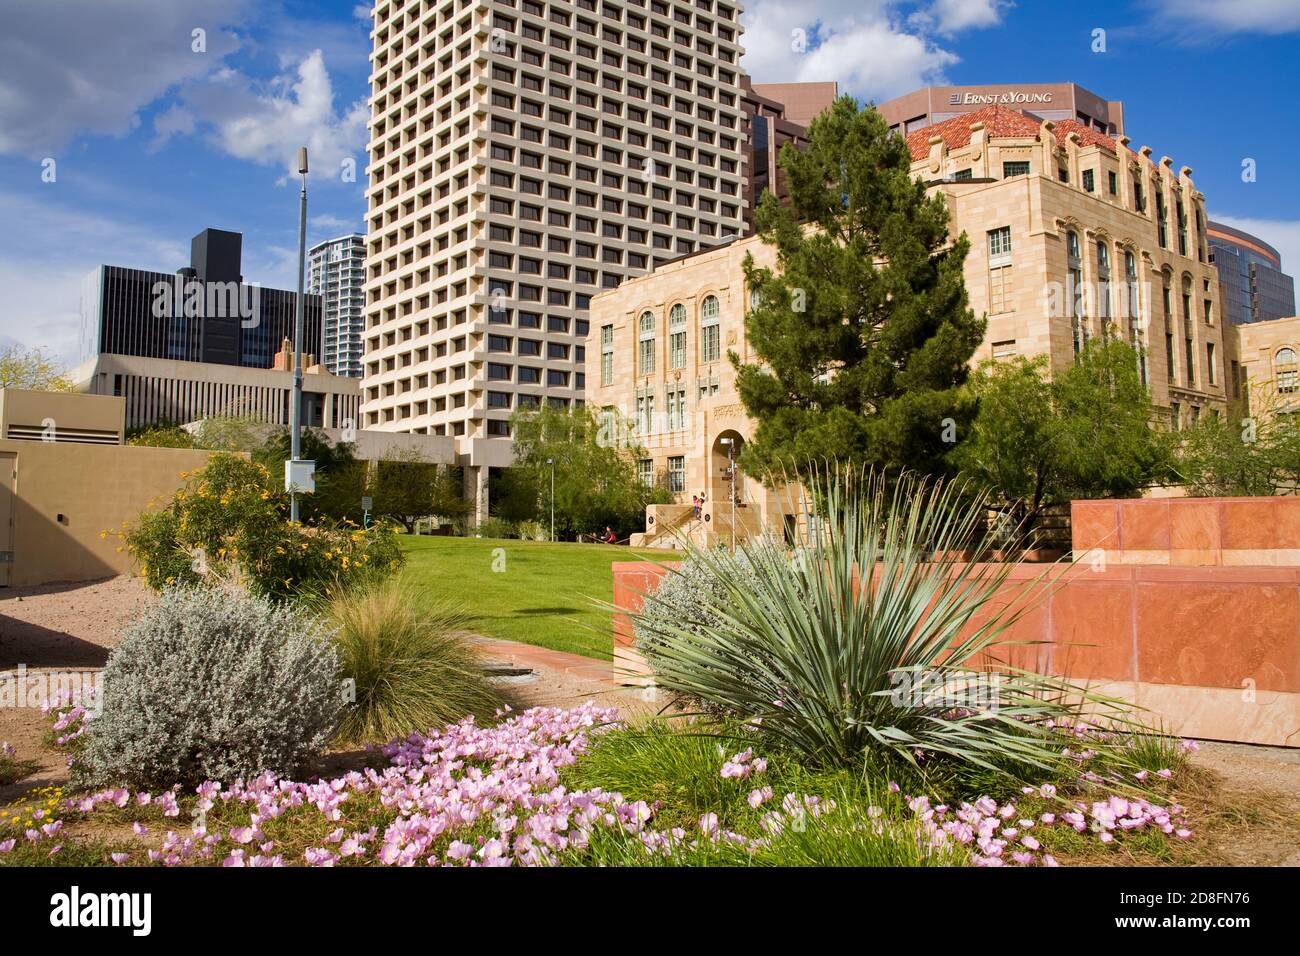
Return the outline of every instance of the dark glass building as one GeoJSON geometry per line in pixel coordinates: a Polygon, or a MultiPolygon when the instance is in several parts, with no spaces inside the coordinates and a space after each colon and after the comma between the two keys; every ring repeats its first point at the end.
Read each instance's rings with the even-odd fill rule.
{"type": "MultiPolygon", "coordinates": [[[[86,278],[81,295],[81,361],[105,353],[269,369],[283,339],[293,340],[297,292],[245,284],[241,272],[242,234],[209,228],[192,239],[190,265],[170,274],[101,264],[86,278]]],[[[321,296],[308,294],[305,298],[303,353],[320,355],[322,339],[321,296]]]]}
{"type": "Polygon", "coordinates": [[[1220,277],[1224,315],[1233,323],[1240,324],[1277,319],[1296,315],[1294,279],[1283,272],[1280,256],[1276,249],[1256,236],[1223,224],[1209,221],[1207,235],[1211,261],[1216,267],[1220,277]]]}

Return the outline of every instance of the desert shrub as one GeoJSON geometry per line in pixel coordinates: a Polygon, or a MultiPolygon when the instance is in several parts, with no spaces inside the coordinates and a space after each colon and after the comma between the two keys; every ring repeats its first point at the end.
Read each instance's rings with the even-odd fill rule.
{"type": "Polygon", "coordinates": [[[324,623],[310,613],[227,588],[170,588],[128,629],[111,653],[105,669],[100,713],[90,721],[79,759],[74,763],[75,779],[83,785],[125,785],[166,790],[175,784],[194,785],[208,779],[226,782],[268,771],[292,774],[323,747],[336,724],[342,705],[337,653],[324,623]]]}
{"type": "MultiPolygon", "coordinates": [[[[703,552],[688,551],[679,565],[661,577],[655,590],[645,595],[642,610],[633,620],[635,645],[651,666],[655,668],[664,644],[680,629],[685,629],[704,640],[722,622],[711,609],[726,598],[726,584],[713,571],[703,552]]],[[[747,550],[742,548],[733,553],[720,549],[708,555],[713,562],[727,562],[741,579],[757,583],[747,550]]]]}
{"type": "Polygon", "coordinates": [[[1056,724],[1073,718],[1082,702],[1113,719],[1126,719],[1111,703],[1055,678],[1009,670],[994,679],[987,675],[989,658],[1003,648],[1006,629],[1035,604],[1050,583],[1041,576],[1008,602],[1004,590],[1016,563],[985,561],[995,544],[983,519],[987,501],[960,486],[909,477],[891,478],[834,468],[812,480],[809,495],[822,515],[823,533],[793,556],[775,540],[761,539],[747,549],[745,563],[694,548],[693,555],[713,581],[699,591],[700,612],[675,623],[660,616],[653,619],[653,661],[659,685],[751,723],[764,746],[790,748],[809,766],[919,764],[927,770],[957,763],[1015,775],[1023,768],[1058,769],[1062,758],[1056,724]]]}
{"type": "Polygon", "coordinates": [[[285,496],[266,467],[237,455],[216,453],[202,469],[181,476],[188,480],[161,510],[143,514],[136,526],[121,533],[145,581],[154,589],[238,581],[256,593],[278,597],[328,590],[388,574],[403,562],[393,526],[383,521],[363,530],[350,522],[314,526],[296,525],[287,522],[285,496]]]}
{"type": "Polygon", "coordinates": [[[337,732],[340,740],[352,742],[384,742],[452,723],[472,714],[481,718],[491,717],[502,702],[487,679],[475,650],[462,633],[468,619],[453,605],[435,602],[413,587],[393,579],[357,589],[350,589],[336,596],[326,607],[326,616],[334,629],[342,676],[354,682],[350,690],[355,699],[346,709],[337,732]]]}
{"type": "Polygon", "coordinates": [[[549,541],[549,529],[543,526],[541,522],[534,520],[520,521],[515,527],[515,533],[520,540],[535,541],[549,541]]]}
{"type": "Polygon", "coordinates": [[[513,523],[494,517],[488,517],[479,521],[476,531],[477,535],[482,538],[495,538],[502,539],[515,537],[515,527],[513,523]]]}

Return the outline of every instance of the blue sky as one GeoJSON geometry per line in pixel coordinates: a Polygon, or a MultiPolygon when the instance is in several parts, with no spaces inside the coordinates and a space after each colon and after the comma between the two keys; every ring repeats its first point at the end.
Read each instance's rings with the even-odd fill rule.
{"type": "MultiPolygon", "coordinates": [[[[171,271],[188,261],[188,238],[207,225],[244,232],[245,278],[292,288],[296,254],[297,180],[290,172],[296,147],[305,140],[313,151],[309,242],[363,227],[369,7],[354,0],[0,0],[0,224],[0,344],[40,345],[65,361],[76,358],[80,280],[100,262],[171,271]],[[348,163],[355,164],[356,181],[345,182],[348,163]]],[[[1077,82],[1103,96],[1124,101],[1129,136],[1192,169],[1214,216],[1256,232],[1282,249],[1290,272],[1300,271],[1300,184],[1290,158],[1300,154],[1293,104],[1300,73],[1300,0],[1143,0],[1070,5],[1050,0],[919,0],[753,0],[744,15],[746,67],[760,81],[835,79],[861,98],[881,100],[928,83],[1077,82]],[[802,28],[811,39],[804,53],[791,50],[791,32],[802,28]],[[1255,160],[1256,182],[1242,182],[1242,160],[1255,160]],[[1105,30],[1105,52],[1092,50],[1097,29],[1105,30]]]]}

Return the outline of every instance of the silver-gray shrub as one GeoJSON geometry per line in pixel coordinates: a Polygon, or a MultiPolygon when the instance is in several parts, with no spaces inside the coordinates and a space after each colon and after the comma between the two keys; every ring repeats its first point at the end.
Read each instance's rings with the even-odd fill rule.
{"type": "Polygon", "coordinates": [[[326,625],[306,611],[224,587],[169,589],[130,627],[110,655],[104,674],[102,712],[91,721],[84,749],[74,765],[75,782],[90,786],[124,785],[164,789],[178,783],[189,787],[208,779],[226,782],[268,771],[291,774],[322,749],[340,717],[344,694],[338,675],[338,658],[326,625]]]}
{"type": "Polygon", "coordinates": [[[731,568],[739,582],[748,582],[756,592],[758,580],[754,568],[755,552],[780,547],[769,541],[761,540],[741,547],[733,554],[723,549],[706,552],[694,549],[687,551],[679,565],[661,577],[655,590],[645,595],[642,610],[633,617],[634,643],[652,669],[657,671],[663,652],[683,630],[706,642],[724,623],[726,616],[715,610],[728,599],[728,582],[713,571],[717,562],[723,562],[731,568]]]}

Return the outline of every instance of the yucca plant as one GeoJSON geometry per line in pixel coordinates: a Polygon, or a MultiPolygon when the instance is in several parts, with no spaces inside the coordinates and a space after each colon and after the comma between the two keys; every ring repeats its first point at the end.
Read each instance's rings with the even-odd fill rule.
{"type": "Polygon", "coordinates": [[[692,548],[691,559],[713,577],[713,587],[701,589],[697,610],[672,617],[645,612],[636,620],[637,630],[653,637],[659,685],[751,723],[770,744],[789,747],[812,765],[862,766],[904,760],[923,771],[954,762],[982,771],[1032,767],[1053,771],[1061,766],[1062,739],[1054,726],[1074,719],[1082,708],[1123,721],[1118,705],[1056,678],[1002,666],[997,677],[987,674],[989,661],[1009,646],[1004,633],[1052,587],[1051,569],[1015,592],[1008,583],[1016,562],[987,562],[997,542],[985,519],[987,498],[966,485],[823,466],[804,482],[807,511],[820,514],[806,546],[791,552],[774,536],[751,544],[742,563],[728,554],[692,548]]]}
{"type": "Polygon", "coordinates": [[[342,742],[381,742],[442,726],[472,714],[482,718],[491,717],[502,701],[488,680],[478,655],[463,633],[468,619],[458,607],[430,599],[411,586],[392,578],[382,582],[345,591],[324,606],[325,613],[334,629],[342,676],[354,681],[355,701],[346,708],[335,737],[342,742]]]}

